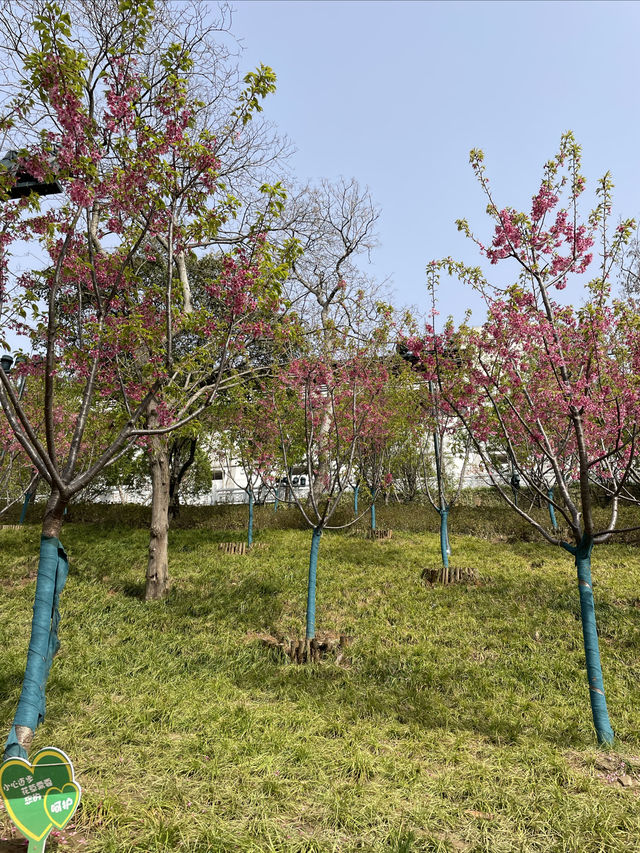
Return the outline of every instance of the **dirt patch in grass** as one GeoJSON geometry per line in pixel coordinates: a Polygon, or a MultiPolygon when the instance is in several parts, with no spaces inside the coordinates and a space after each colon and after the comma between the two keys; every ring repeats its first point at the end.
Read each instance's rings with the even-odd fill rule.
{"type": "Polygon", "coordinates": [[[28,844],[26,840],[12,840],[0,839],[0,853],[24,853],[27,849],[28,844]]]}
{"type": "Polygon", "coordinates": [[[270,634],[249,632],[247,636],[251,640],[257,640],[268,648],[278,651],[294,663],[307,663],[318,662],[327,658],[333,658],[336,664],[344,663],[346,649],[353,639],[345,634],[329,632],[309,640],[299,638],[279,637],[270,634]]]}
{"type": "Polygon", "coordinates": [[[571,768],[586,775],[592,775],[603,784],[615,788],[623,788],[640,797],[640,757],[632,756],[628,758],[612,752],[598,754],[595,758],[591,759],[575,751],[570,751],[564,754],[567,763],[571,768]]]}
{"type": "Polygon", "coordinates": [[[432,585],[436,583],[440,583],[444,585],[455,583],[478,584],[480,581],[477,568],[448,567],[448,569],[443,567],[433,568],[425,567],[420,576],[428,583],[432,585]]]}

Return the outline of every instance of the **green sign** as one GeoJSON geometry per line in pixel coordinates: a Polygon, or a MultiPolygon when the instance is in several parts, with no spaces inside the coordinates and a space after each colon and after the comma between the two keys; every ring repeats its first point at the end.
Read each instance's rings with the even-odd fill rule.
{"type": "Polygon", "coordinates": [[[43,853],[47,837],[53,828],[62,829],[67,825],[79,804],[81,793],[80,786],[75,782],[73,767],[69,758],[59,749],[48,747],[35,754],[31,763],[18,758],[8,758],[0,767],[0,791],[5,807],[17,829],[29,840],[28,853],[43,853]]]}

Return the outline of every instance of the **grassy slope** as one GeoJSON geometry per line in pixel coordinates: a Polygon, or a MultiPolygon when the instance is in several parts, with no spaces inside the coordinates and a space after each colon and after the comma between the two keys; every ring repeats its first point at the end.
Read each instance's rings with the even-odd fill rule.
{"type": "MultiPolygon", "coordinates": [[[[625,789],[599,772],[589,709],[574,571],[569,555],[531,542],[498,544],[464,537],[453,538],[454,564],[477,567],[487,580],[482,586],[426,587],[419,578],[422,567],[438,565],[437,536],[397,532],[392,541],[375,543],[347,535],[323,536],[319,562],[318,631],[346,632],[354,638],[346,665],[292,666],[251,637],[263,630],[302,635],[309,533],[274,531],[262,532],[259,547],[246,557],[224,556],[216,547],[223,534],[205,530],[177,530],[171,534],[171,568],[176,583],[167,603],[147,605],[140,601],[148,535],[142,529],[71,524],[62,536],[71,558],[71,575],[62,599],[61,652],[54,662],[48,690],[47,720],[38,732],[35,746],[56,745],[72,755],[84,797],[74,827],[49,843],[48,849],[112,853],[171,851],[434,851],[636,851],[640,842],[640,789],[625,789]]],[[[622,544],[595,550],[594,575],[605,680],[619,761],[640,756],[640,551],[622,544]]],[[[30,622],[38,529],[0,531],[3,560],[0,590],[0,725],[7,730],[19,693],[30,622]]],[[[0,838],[9,838],[9,823],[0,811],[0,838]]]]}

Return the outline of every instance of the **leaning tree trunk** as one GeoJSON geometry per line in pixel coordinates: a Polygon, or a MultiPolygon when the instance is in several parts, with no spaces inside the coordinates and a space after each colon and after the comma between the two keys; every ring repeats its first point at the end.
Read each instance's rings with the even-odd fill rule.
{"type": "MultiPolygon", "coordinates": [[[[146,578],[145,601],[158,600],[165,596],[169,587],[168,551],[169,509],[169,482],[170,484],[168,441],[165,435],[152,435],[150,439],[151,451],[150,465],[151,473],[152,495],[149,555],[146,578]]],[[[157,405],[155,401],[150,406],[148,417],[148,425],[151,430],[158,426],[157,405]]]]}
{"type": "Polygon", "coordinates": [[[608,715],[601,665],[591,578],[591,552],[594,544],[583,540],[576,550],[576,563],[578,578],[582,625],[592,714],[599,743],[612,744],[615,736],[608,715]]]}
{"type": "Polygon", "coordinates": [[[5,746],[4,757],[20,757],[26,760],[36,727],[45,719],[45,689],[53,658],[59,647],[57,632],[59,621],[58,601],[68,575],[68,558],[58,538],[62,526],[63,516],[68,501],[62,499],[57,491],[52,491],[46,508],[42,529],[31,633],[28,650],[27,661],[21,694],[11,730],[5,746]]]}
{"type": "Polygon", "coordinates": [[[609,720],[602,674],[591,577],[591,556],[593,541],[584,536],[578,546],[563,545],[574,555],[577,571],[583,635],[590,700],[593,721],[599,743],[609,745],[613,743],[614,733],[609,720]]]}

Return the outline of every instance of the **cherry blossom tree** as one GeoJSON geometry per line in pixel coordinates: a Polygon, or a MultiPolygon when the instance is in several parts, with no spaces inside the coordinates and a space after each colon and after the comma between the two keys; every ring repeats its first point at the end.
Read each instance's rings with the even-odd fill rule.
{"type": "MultiPolygon", "coordinates": [[[[38,138],[19,151],[19,166],[41,181],[57,180],[63,188],[63,202],[48,206],[33,196],[9,201],[11,174],[2,175],[0,292],[3,304],[2,331],[26,336],[36,356],[29,361],[31,372],[41,371],[40,431],[8,377],[0,370],[0,403],[17,442],[52,490],[44,515],[32,635],[23,690],[5,754],[25,756],[36,727],[44,716],[44,687],[57,645],[58,601],[69,568],[59,536],[68,502],[135,442],[148,443],[154,479],[166,480],[166,436],[203,412],[221,387],[228,368],[265,325],[265,316],[277,311],[283,268],[260,231],[260,221],[246,240],[225,257],[219,273],[203,283],[208,298],[198,306],[191,291],[187,265],[189,252],[219,238],[221,224],[231,219],[239,206],[220,177],[220,150],[206,123],[206,110],[189,81],[193,62],[184,44],[167,39],[161,52],[148,51],[158,41],[153,2],[107,3],[108,36],[97,55],[86,52],[68,13],[47,2],[33,20],[37,43],[22,56],[22,81],[6,104],[2,127],[9,134],[17,123],[39,127],[38,138]],[[10,253],[21,241],[37,244],[48,259],[45,269],[12,274],[10,253]],[[163,263],[164,275],[156,280],[144,275],[149,263],[163,263]],[[63,420],[56,420],[62,400],[65,406],[63,420]]],[[[240,135],[275,84],[270,68],[248,74],[232,117],[234,133],[240,135]]],[[[166,525],[153,517],[147,597],[163,595],[169,578],[158,555],[166,552],[166,525]]],[[[264,213],[269,211],[275,195],[266,187],[264,213]]]]}
{"type": "Polygon", "coordinates": [[[468,464],[471,444],[469,440],[460,440],[458,420],[444,399],[440,389],[441,383],[429,379],[427,386],[427,395],[424,403],[426,417],[424,421],[425,425],[431,432],[433,448],[433,470],[435,470],[436,490],[434,495],[430,486],[430,478],[425,475],[424,480],[427,499],[434,510],[438,513],[440,521],[440,544],[444,583],[450,578],[449,559],[451,552],[449,533],[449,515],[461,495],[468,464]],[[448,471],[445,454],[447,444],[451,445],[458,458],[462,457],[462,463],[456,475],[448,471]]]}
{"type": "MultiPolygon", "coordinates": [[[[398,351],[421,375],[421,385],[413,391],[418,410],[414,420],[414,442],[421,465],[421,476],[428,502],[439,515],[440,523],[440,546],[443,569],[442,581],[449,582],[449,558],[451,553],[448,518],[450,512],[461,495],[469,458],[470,441],[460,441],[458,419],[441,390],[442,385],[447,381],[448,397],[454,396],[457,383],[459,360],[455,351],[424,348],[425,339],[435,345],[433,324],[426,324],[426,336],[417,343],[416,337],[409,337],[398,344],[398,351]],[[447,471],[445,447],[448,442],[452,445],[458,457],[462,456],[462,464],[455,479],[447,471]],[[434,495],[431,483],[435,475],[436,491],[434,495]],[[413,345],[420,354],[416,355],[412,350],[413,345]],[[425,434],[430,436],[429,442],[424,440],[425,434]]],[[[458,404],[463,404],[458,395],[458,404]]]]}
{"type": "Polygon", "coordinates": [[[315,639],[317,565],[321,537],[324,531],[342,529],[356,523],[358,517],[341,524],[332,523],[343,494],[350,485],[357,462],[359,445],[372,446],[384,436],[388,420],[393,414],[386,405],[388,399],[385,393],[390,377],[389,326],[383,316],[367,347],[353,341],[347,333],[342,335],[334,359],[329,365],[321,355],[311,353],[292,359],[278,372],[264,417],[278,424],[282,467],[287,471],[303,457],[309,483],[316,481],[322,468],[322,490],[319,498],[316,490],[310,489],[308,501],[303,501],[292,487],[290,491],[305,521],[312,530],[307,589],[305,659],[313,659],[315,639]]]}
{"type": "Polygon", "coordinates": [[[276,420],[264,416],[265,408],[269,409],[270,383],[273,378],[256,368],[256,373],[241,384],[237,384],[211,413],[216,432],[214,444],[219,459],[224,459],[224,465],[233,481],[246,492],[248,505],[247,546],[252,547],[254,528],[254,506],[259,495],[275,486],[279,457],[279,435],[276,420]],[[234,473],[235,468],[240,468],[244,479],[236,479],[234,473]]]}
{"type": "MultiPolygon", "coordinates": [[[[293,308],[306,326],[310,346],[330,365],[343,335],[348,332],[363,339],[378,322],[378,306],[381,301],[381,286],[363,272],[361,264],[377,244],[375,229],[379,214],[368,190],[360,186],[356,180],[342,178],[334,182],[325,179],[316,184],[309,184],[292,193],[284,206],[278,226],[287,239],[296,241],[301,250],[291,265],[291,272],[285,284],[286,295],[293,308]]],[[[318,499],[323,492],[328,461],[320,458],[312,487],[318,499]]],[[[329,429],[327,420],[321,429],[329,429]]]]}
{"type": "Polygon", "coordinates": [[[392,457],[394,446],[405,438],[408,432],[413,433],[413,428],[418,418],[419,409],[416,405],[416,396],[414,392],[412,375],[408,365],[397,354],[386,356],[386,377],[381,388],[376,395],[376,402],[371,411],[357,443],[357,482],[365,484],[370,496],[370,531],[376,531],[376,500],[384,491],[388,495],[393,482],[392,457]]]}
{"type": "MultiPolygon", "coordinates": [[[[482,256],[494,265],[510,259],[519,270],[516,284],[503,288],[491,285],[481,270],[448,258],[430,265],[429,274],[436,280],[442,270],[476,288],[484,296],[488,317],[481,329],[457,329],[455,345],[462,360],[463,396],[447,394],[447,382],[440,382],[441,393],[467,430],[494,486],[508,505],[536,529],[545,540],[568,551],[575,559],[592,715],[599,743],[611,743],[614,737],[607,710],[597,635],[591,573],[592,548],[615,535],[619,501],[632,498],[627,487],[637,452],[638,372],[640,349],[636,323],[627,305],[611,298],[611,273],[634,225],[629,219],[612,228],[609,224],[612,183],[608,174],[598,183],[596,205],[585,221],[581,216],[580,199],[586,184],[580,170],[580,148],[571,133],[564,134],[557,155],[545,165],[542,183],[528,212],[497,206],[484,171],[482,151],[471,151],[471,163],[488,201],[488,212],[494,223],[493,239],[486,245],[474,236],[466,220],[460,220],[457,227],[475,241],[482,256]],[[523,507],[494,467],[489,447],[500,447],[524,485],[552,508],[548,523],[523,507]],[[589,273],[594,276],[584,285],[584,303],[578,308],[559,301],[559,294],[571,280],[584,281],[589,273]],[[598,489],[608,499],[608,516],[601,519],[594,500],[598,489]],[[597,245],[600,263],[594,272],[593,252],[597,245]],[[546,482],[532,471],[543,471],[546,482]],[[532,458],[540,463],[538,470],[531,464],[532,458]]],[[[413,341],[411,350],[445,352],[452,342],[444,335],[413,341]]]]}

